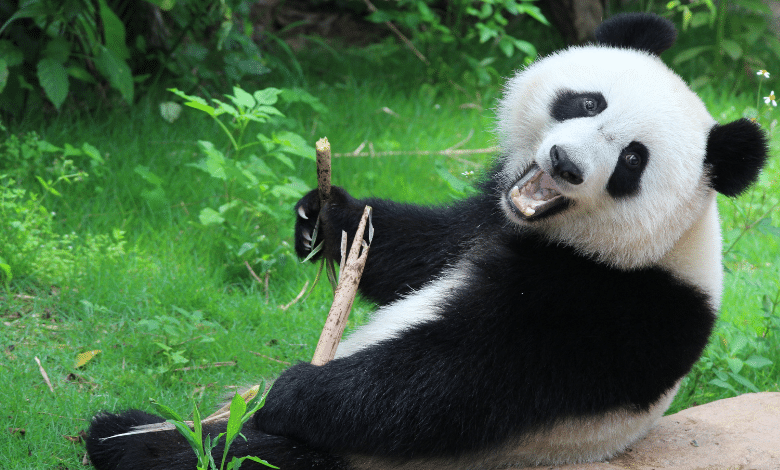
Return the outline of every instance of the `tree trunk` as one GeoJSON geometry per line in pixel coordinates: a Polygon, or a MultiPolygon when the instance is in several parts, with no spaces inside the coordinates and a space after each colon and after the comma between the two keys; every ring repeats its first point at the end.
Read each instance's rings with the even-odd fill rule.
{"type": "Polygon", "coordinates": [[[603,21],[606,9],[607,0],[542,0],[539,4],[543,12],[548,19],[561,33],[568,44],[581,44],[595,39],[594,32],[597,26],[603,21]]]}

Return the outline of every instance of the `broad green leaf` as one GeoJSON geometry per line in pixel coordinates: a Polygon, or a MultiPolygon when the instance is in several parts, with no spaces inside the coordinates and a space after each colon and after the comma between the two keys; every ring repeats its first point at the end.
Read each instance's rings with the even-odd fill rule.
{"type": "Polygon", "coordinates": [[[176,4],[176,0],[145,0],[148,2],[153,4],[157,6],[162,10],[167,11],[171,10],[175,5],[176,4]]]}
{"type": "Polygon", "coordinates": [[[757,225],[756,224],[756,229],[763,234],[778,237],[780,237],[780,228],[776,227],[772,225],[772,217],[766,217],[761,219],[757,225]]]}
{"type": "Polygon", "coordinates": [[[231,209],[240,205],[241,201],[236,199],[228,203],[219,206],[218,211],[221,214],[223,214],[231,209]]]}
{"type": "Polygon", "coordinates": [[[8,65],[6,60],[4,58],[0,58],[0,94],[6,86],[9,75],[8,65]]]}
{"type": "Polygon", "coordinates": [[[252,95],[242,89],[238,87],[234,87],[233,91],[235,95],[231,96],[228,95],[236,106],[242,107],[246,109],[250,109],[255,106],[256,102],[252,95]]]}
{"type": "Polygon", "coordinates": [[[740,333],[736,337],[732,339],[729,345],[730,347],[730,351],[731,355],[734,355],[748,345],[748,339],[744,334],[740,333]]]}
{"type": "Polygon", "coordinates": [[[101,163],[106,163],[100,154],[100,153],[95,147],[85,142],[82,146],[82,151],[90,158],[94,161],[101,163]]]}
{"type": "Polygon", "coordinates": [[[210,208],[204,208],[199,215],[199,219],[202,225],[214,225],[223,223],[225,220],[218,212],[210,208]]]}
{"type": "Polygon", "coordinates": [[[185,105],[205,112],[211,116],[215,116],[216,112],[215,108],[209,105],[204,102],[194,101],[190,101],[185,103],[185,105]]]}
{"type": "Polygon", "coordinates": [[[203,441],[202,430],[201,417],[196,403],[193,403],[193,425],[194,437],[196,441],[198,453],[200,456],[204,455],[203,448],[203,441]]]}
{"type": "Polygon", "coordinates": [[[161,186],[163,182],[162,179],[150,171],[148,167],[142,165],[138,165],[134,168],[134,172],[139,175],[147,182],[155,186],[161,186]]]}
{"type": "Polygon", "coordinates": [[[713,49],[713,46],[696,46],[684,50],[677,54],[672,61],[674,65],[679,65],[687,61],[695,58],[699,56],[703,53],[712,49],[713,49]]]}
{"type": "Polygon", "coordinates": [[[713,379],[709,381],[710,384],[715,385],[722,388],[727,389],[735,393],[738,393],[736,389],[733,386],[726,382],[722,380],[718,379],[713,379]]]}
{"type": "Polygon", "coordinates": [[[254,456],[246,456],[239,458],[234,456],[230,463],[229,463],[226,470],[239,470],[243,461],[246,460],[250,460],[273,469],[279,469],[279,468],[258,457],[254,456]]]}
{"type": "Polygon", "coordinates": [[[69,76],[82,81],[93,84],[97,83],[94,77],[82,67],[71,65],[66,70],[69,76]]]}
{"type": "Polygon", "coordinates": [[[502,51],[507,57],[511,57],[514,51],[514,44],[511,37],[504,35],[499,42],[499,47],[502,51]]]}
{"type": "Polygon", "coordinates": [[[110,9],[105,0],[99,0],[100,12],[100,16],[103,26],[103,30],[105,41],[105,45],[114,55],[118,59],[123,61],[130,58],[130,54],[126,44],[126,37],[124,25],[117,15],[110,9]]]}
{"type": "Polygon", "coordinates": [[[246,410],[246,403],[243,397],[237,393],[233,397],[229,410],[229,416],[226,430],[225,443],[221,467],[224,467],[228,454],[229,448],[235,438],[239,433],[243,424],[242,418],[246,410]]]}
{"type": "Polygon", "coordinates": [[[5,275],[5,281],[11,281],[13,278],[11,266],[1,257],[0,258],[0,269],[5,275]]]}
{"type": "Polygon", "coordinates": [[[62,152],[65,150],[61,148],[56,146],[46,141],[40,140],[37,143],[38,150],[42,152],[51,153],[62,152]]]}
{"type": "Polygon", "coordinates": [[[215,99],[212,101],[218,105],[215,115],[219,115],[225,113],[226,113],[236,118],[240,117],[240,113],[232,106],[228,104],[215,99]]]}
{"type": "Polygon", "coordinates": [[[734,374],[738,374],[741,370],[744,364],[743,363],[740,359],[736,358],[728,358],[727,361],[729,367],[734,374]]]}
{"type": "Polygon", "coordinates": [[[68,76],[66,71],[62,64],[51,58],[43,58],[38,62],[37,71],[39,82],[47,97],[55,106],[59,110],[68,94],[68,76]]]}
{"type": "MultiPolygon", "coordinates": [[[[274,139],[283,145],[281,149],[282,151],[296,155],[301,156],[310,160],[316,160],[316,150],[306,142],[304,138],[297,134],[287,131],[281,131],[274,134],[274,139]]],[[[290,167],[294,169],[294,166],[290,167]]]]}
{"type": "Polygon", "coordinates": [[[287,184],[288,185],[280,185],[274,186],[271,192],[276,197],[280,197],[284,196],[295,199],[303,197],[303,193],[295,186],[287,184]]]}
{"type": "Polygon", "coordinates": [[[154,406],[156,410],[160,415],[168,420],[183,421],[183,419],[174,411],[170,408],[165,405],[158,403],[155,399],[150,399],[150,403],[154,406]]]}
{"type": "Polygon", "coordinates": [[[255,249],[257,245],[256,243],[252,243],[246,242],[242,244],[237,253],[237,256],[241,257],[242,256],[246,253],[250,251],[255,249]]]}
{"type": "Polygon", "coordinates": [[[82,150],[72,146],[71,144],[67,143],[64,144],[63,155],[65,157],[76,156],[80,156],[83,154],[82,150]]]}
{"type": "Polygon", "coordinates": [[[761,356],[751,355],[745,362],[745,364],[753,368],[759,368],[767,366],[773,364],[773,361],[770,360],[761,356]]]}
{"type": "Polygon", "coordinates": [[[70,57],[71,49],[71,42],[63,37],[54,37],[46,45],[43,51],[43,56],[52,59],[61,64],[63,64],[70,57]]]}
{"type": "Polygon", "coordinates": [[[729,373],[729,376],[736,381],[750,390],[756,393],[761,392],[754,384],[744,377],[738,374],[734,373],[729,373]]]}
{"type": "Polygon", "coordinates": [[[516,39],[513,38],[514,46],[519,50],[523,52],[527,55],[534,58],[536,57],[538,53],[536,47],[531,43],[527,41],[516,39]]]}
{"type": "Polygon", "coordinates": [[[141,196],[145,199],[151,203],[158,204],[162,204],[167,201],[165,193],[161,186],[157,186],[152,189],[148,190],[145,189],[141,191],[141,196]]]}
{"type": "Polygon", "coordinates": [[[259,105],[272,105],[276,103],[278,99],[278,95],[283,91],[274,87],[270,87],[265,89],[256,91],[253,95],[255,99],[259,105]]]}
{"type": "Polygon", "coordinates": [[[106,77],[113,88],[117,89],[128,104],[132,104],[134,96],[134,84],[129,66],[126,61],[116,56],[114,52],[102,45],[98,45],[95,57],[95,64],[102,75],[106,77]]]}
{"type": "Polygon", "coordinates": [[[0,40],[0,59],[4,59],[8,67],[19,65],[23,62],[24,58],[22,51],[11,42],[7,40],[0,40]]]}
{"type": "Polygon", "coordinates": [[[742,57],[743,53],[742,47],[736,42],[732,40],[728,39],[723,39],[721,43],[722,48],[733,60],[737,60],[742,57]]]}
{"type": "Polygon", "coordinates": [[[52,7],[45,2],[35,1],[21,2],[21,6],[0,28],[0,35],[10,23],[18,19],[25,18],[47,17],[52,12],[48,9],[52,7]]]}

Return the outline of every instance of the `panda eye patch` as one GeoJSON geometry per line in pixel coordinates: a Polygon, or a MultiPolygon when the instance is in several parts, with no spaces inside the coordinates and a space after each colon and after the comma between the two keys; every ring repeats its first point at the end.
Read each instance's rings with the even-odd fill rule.
{"type": "Polygon", "coordinates": [[[642,175],[650,157],[648,148],[640,142],[633,141],[621,151],[617,163],[609,180],[606,188],[609,194],[614,198],[618,198],[627,197],[635,194],[640,190],[642,175]]]}
{"type": "Polygon", "coordinates": [[[565,90],[557,94],[551,106],[551,116],[557,121],[562,122],[569,119],[584,117],[591,117],[600,114],[607,106],[606,100],[602,94],[597,92],[590,92],[580,93],[569,90],[565,90]]]}

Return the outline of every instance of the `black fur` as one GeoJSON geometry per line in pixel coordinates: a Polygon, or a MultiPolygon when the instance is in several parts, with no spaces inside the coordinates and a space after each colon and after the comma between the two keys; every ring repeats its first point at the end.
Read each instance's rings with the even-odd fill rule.
{"type": "Polygon", "coordinates": [[[607,107],[607,103],[602,93],[598,92],[592,92],[586,93],[567,90],[559,92],[551,106],[550,114],[556,121],[561,122],[570,119],[595,116],[601,113],[607,107]]]}
{"type": "Polygon", "coordinates": [[[622,150],[606,188],[609,194],[614,198],[618,198],[630,196],[639,192],[641,185],[641,178],[645,168],[650,158],[649,151],[646,146],[639,142],[633,141],[626,148],[622,150]],[[631,165],[626,158],[628,154],[634,154],[639,160],[638,165],[631,165]]]}
{"type": "MultiPolygon", "coordinates": [[[[261,430],[342,452],[363,453],[404,459],[446,457],[492,448],[523,432],[541,428],[559,418],[594,415],[622,406],[644,411],[689,370],[705,346],[715,317],[706,295],[659,268],[626,272],[609,268],[577,255],[573,249],[548,244],[535,236],[522,236],[500,226],[488,226],[467,255],[476,279],[458,286],[441,307],[441,319],[415,326],[398,337],[319,367],[301,363],[287,370],[275,384],[256,420],[261,430]]],[[[422,254],[430,245],[407,247],[400,238],[395,244],[422,254]]]]}
{"type": "Polygon", "coordinates": [[[595,34],[598,43],[602,45],[644,51],[658,55],[671,47],[676,40],[677,32],[673,23],[665,18],[653,14],[643,13],[622,13],[614,16],[606,20],[596,29],[595,34]]]}
{"type": "Polygon", "coordinates": [[[750,119],[743,118],[724,125],[715,125],[708,135],[706,161],[710,168],[712,187],[717,191],[727,196],[736,196],[742,193],[755,181],[764,165],[768,156],[768,144],[766,136],[759,125],[750,119]]]}
{"type": "MultiPolygon", "coordinates": [[[[87,452],[94,467],[100,470],[110,469],[163,470],[193,470],[197,464],[195,454],[183,437],[176,431],[147,433],[101,440],[101,438],[128,432],[134,426],[163,422],[163,418],[137,410],[130,410],[120,414],[100,414],[93,418],[86,443],[87,452]]],[[[257,431],[252,421],[248,421],[241,432],[247,439],[238,436],[231,445],[227,462],[234,456],[254,455],[273,463],[282,469],[293,470],[297,469],[342,470],[349,467],[345,460],[331,453],[316,451],[310,447],[280,436],[273,436],[257,431]]],[[[204,426],[202,435],[214,437],[225,430],[225,421],[204,426]]],[[[241,466],[242,470],[257,470],[270,468],[246,459],[241,466]]],[[[221,460],[224,446],[220,445],[215,448],[213,455],[218,464],[221,460]]]]}
{"type": "MultiPolygon", "coordinates": [[[[505,217],[496,203],[488,198],[476,198],[462,201],[451,206],[425,207],[373,198],[357,200],[338,187],[333,187],[330,202],[322,214],[322,225],[317,243],[324,239],[327,245],[326,251],[331,258],[339,262],[340,252],[341,229],[348,232],[348,241],[352,241],[365,205],[373,206],[374,214],[393,213],[392,217],[372,217],[376,235],[372,243],[370,255],[364,270],[360,287],[362,295],[381,305],[387,304],[418,288],[431,279],[462,252],[468,241],[482,231],[487,223],[499,223],[505,217]],[[404,243],[399,245],[396,237],[403,237],[404,243]],[[415,250],[408,247],[425,247],[425,250],[415,250]]],[[[304,247],[303,230],[312,233],[320,206],[317,190],[313,190],[296,204],[296,215],[302,206],[309,219],[297,217],[295,247],[299,256],[303,258],[310,252],[304,247]]],[[[481,188],[487,195],[497,191],[492,179],[482,183],[481,188]]]]}
{"type": "MultiPolygon", "coordinates": [[[[355,226],[360,212],[349,207],[372,203],[377,230],[370,254],[392,275],[382,277],[379,264],[371,268],[375,273],[361,281],[360,289],[384,300],[433,277],[458,255],[469,264],[474,275],[451,291],[441,307],[441,319],[417,325],[397,337],[319,367],[301,363],[290,368],[277,379],[263,408],[244,432],[250,441],[237,447],[234,452],[255,454],[286,470],[310,469],[341,470],[350,468],[343,455],[367,454],[402,462],[410,459],[451,458],[487,452],[524,432],[543,428],[559,418],[592,415],[625,406],[644,411],[689,370],[705,346],[714,318],[707,296],[661,269],[619,271],[580,256],[567,246],[550,245],[535,235],[518,233],[498,216],[497,197],[503,190],[482,194],[445,210],[398,205],[382,200],[352,200],[348,207],[333,205],[326,221],[355,226]],[[403,267],[419,259],[435,260],[426,272],[424,264],[405,275],[403,267]],[[482,217],[473,216],[482,207],[482,217]],[[421,223],[426,217],[434,224],[421,223]]],[[[100,414],[90,428],[88,449],[98,469],[191,468],[188,449],[174,433],[100,440],[147,418],[133,411],[119,418],[100,414]]],[[[343,190],[334,188],[346,201],[352,198],[343,190]]],[[[325,227],[325,237],[337,232],[331,227],[325,227]]]]}

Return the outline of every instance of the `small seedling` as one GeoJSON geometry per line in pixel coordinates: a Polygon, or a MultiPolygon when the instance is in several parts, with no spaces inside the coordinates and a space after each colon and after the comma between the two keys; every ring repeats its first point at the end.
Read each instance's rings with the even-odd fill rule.
{"type": "Polygon", "coordinates": [[[210,435],[203,438],[202,420],[196,403],[193,408],[193,421],[191,427],[176,413],[170,408],[151,399],[152,404],[162,416],[180,432],[191,446],[197,457],[197,470],[238,470],[244,460],[250,460],[272,468],[278,468],[255,456],[234,457],[226,464],[230,446],[238,435],[247,440],[240,432],[245,422],[264,405],[266,394],[257,393],[248,403],[243,397],[237,393],[233,398],[230,405],[226,431],[212,439],[210,435]],[[225,442],[221,463],[218,467],[213,457],[212,451],[224,436],[225,442]]]}

